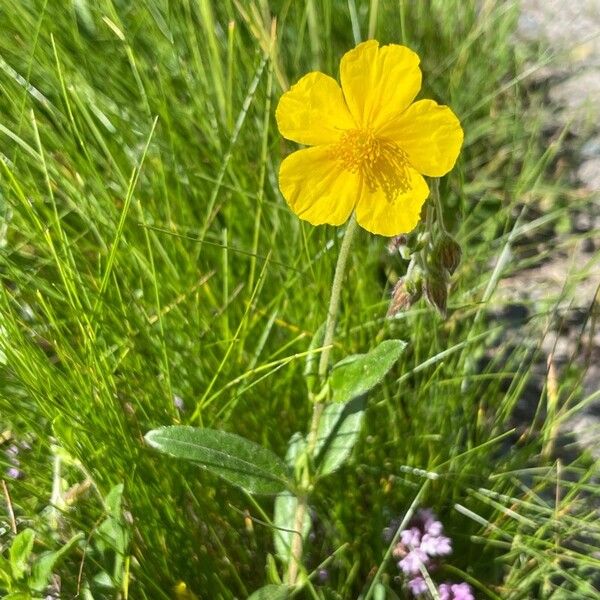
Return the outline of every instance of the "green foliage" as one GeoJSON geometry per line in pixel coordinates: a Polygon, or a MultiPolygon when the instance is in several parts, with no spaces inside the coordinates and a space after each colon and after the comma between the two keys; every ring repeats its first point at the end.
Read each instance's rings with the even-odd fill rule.
{"type": "Polygon", "coordinates": [[[82,538],[83,534],[76,534],[57,550],[44,552],[38,555],[34,555],[34,546],[36,535],[33,529],[27,528],[14,536],[8,550],[8,559],[0,555],[0,590],[7,593],[1,597],[14,599],[29,600],[40,597],[44,592],[60,560],[72,550],[82,538]]]}
{"type": "Polygon", "coordinates": [[[28,568],[28,564],[33,548],[35,533],[32,529],[25,529],[14,538],[9,549],[9,560],[13,579],[18,580],[24,576],[28,568]]]}
{"type": "MultiPolygon", "coordinates": [[[[290,492],[282,492],[275,498],[274,509],[273,524],[274,530],[273,534],[274,546],[278,556],[284,565],[287,565],[291,559],[291,547],[293,538],[296,534],[295,523],[295,516],[298,503],[297,497],[290,492]]],[[[309,514],[305,512],[303,516],[302,536],[305,540],[310,531],[311,522],[309,514]]]]}
{"type": "MultiPolygon", "coordinates": [[[[287,565],[291,559],[291,548],[292,540],[296,530],[295,515],[298,503],[297,495],[285,490],[276,496],[273,509],[273,541],[276,552],[283,565],[287,565]]],[[[306,453],[307,449],[305,439],[298,431],[289,440],[285,461],[289,468],[295,469],[297,481],[302,473],[302,461],[307,459],[306,453]]],[[[301,533],[304,541],[310,532],[311,522],[309,514],[307,510],[303,516],[301,533]]]]}
{"type": "Polygon", "coordinates": [[[105,571],[101,571],[95,575],[94,581],[104,587],[119,589],[123,582],[124,563],[129,543],[129,532],[123,517],[122,500],[124,488],[123,484],[118,484],[111,489],[104,500],[105,511],[107,516],[100,524],[94,537],[94,547],[104,559],[109,551],[114,556],[112,573],[110,574],[105,571]]]}
{"type": "MultiPolygon", "coordinates": [[[[357,598],[386,550],[380,533],[393,516],[402,515],[425,480],[432,482],[422,504],[435,507],[455,545],[453,571],[435,574],[445,578],[470,577],[479,584],[475,597],[521,599],[598,597],[591,574],[599,568],[594,554],[600,539],[592,497],[600,493],[591,456],[571,451],[560,455],[547,449],[561,447],[558,431],[588,400],[582,390],[582,370],[571,356],[559,379],[559,401],[554,412],[546,411],[544,336],[551,324],[569,318],[577,288],[598,263],[574,264],[561,294],[527,303],[528,319],[517,327],[491,320],[510,301],[502,290],[502,279],[576,245],[593,234],[572,234],[568,226],[558,238],[552,226],[591,204],[587,197],[564,181],[564,137],[546,138],[544,91],[530,88],[526,75],[553,58],[533,54],[515,42],[516,3],[461,1],[0,1],[0,431],[33,438],[32,451],[21,457],[24,480],[6,480],[19,527],[36,530],[32,561],[82,533],[88,544],[81,595],[168,600],[178,580],[203,599],[245,598],[269,581],[262,566],[273,551],[271,519],[274,498],[251,498],[194,465],[149,452],[144,433],[160,424],[233,431],[282,457],[293,432],[305,430],[311,408],[307,403],[303,368],[310,340],[314,337],[312,365],[318,364],[322,324],[340,236],[337,228],[306,226],[286,208],[277,186],[278,162],[294,147],[278,137],[273,114],[280,93],[307,71],[317,69],[336,76],[340,56],[355,44],[354,34],[408,44],[422,56],[424,96],[453,106],[467,133],[456,170],[439,183],[447,226],[462,248],[462,263],[453,276],[446,321],[439,319],[422,301],[396,319],[385,319],[389,290],[406,265],[386,254],[383,239],[362,233],[353,247],[333,352],[335,360],[370,351],[381,339],[402,339],[408,342],[389,376],[373,389],[364,410],[350,413],[359,423],[339,419],[345,402],[324,409],[331,430],[349,433],[331,438],[328,425],[318,439],[327,439],[316,465],[329,474],[319,481],[311,508],[318,516],[314,538],[307,543],[309,585],[296,597],[357,598]],[[56,475],[51,467],[56,443],[72,461],[63,465],[55,484],[65,504],[58,513],[60,545],[45,516],[56,475]],[[104,505],[109,490],[124,482],[119,515],[104,505]],[[276,53],[265,63],[272,17],[277,17],[276,53]],[[313,570],[333,555],[324,587],[318,584],[313,570]],[[522,421],[522,404],[533,403],[535,415],[522,421]],[[84,483],[85,490],[74,499],[67,494],[84,483]],[[175,407],[174,395],[184,398],[185,410],[175,407]]],[[[52,567],[61,576],[63,598],[76,597],[82,555],[76,544],[52,567]]],[[[12,575],[7,551],[0,561],[0,582],[12,575]]],[[[389,566],[390,585],[401,598],[394,565],[389,566]]]]}
{"type": "Polygon", "coordinates": [[[80,533],[75,535],[62,546],[58,550],[45,552],[40,555],[33,564],[31,571],[30,588],[37,592],[41,592],[48,585],[51,576],[54,572],[60,560],[72,550],[84,536],[80,533]]]}
{"type": "Polygon", "coordinates": [[[248,600],[286,600],[290,596],[288,587],[281,585],[268,585],[257,590],[249,596],[248,600]]]}
{"type": "Polygon", "coordinates": [[[193,462],[222,477],[234,485],[256,494],[276,494],[288,487],[293,486],[288,469],[283,461],[270,451],[237,435],[217,430],[195,428],[183,426],[173,426],[152,430],[146,434],[145,439],[150,445],[164,453],[193,462]]]}
{"type": "Polygon", "coordinates": [[[363,397],[359,396],[344,403],[327,404],[324,410],[319,424],[315,453],[317,457],[316,461],[320,475],[326,475],[335,471],[347,460],[354,446],[358,440],[363,420],[366,402],[363,397]]]}
{"type": "Polygon", "coordinates": [[[405,347],[406,343],[400,340],[385,340],[366,354],[350,356],[334,365],[329,382],[333,392],[332,397],[333,402],[348,402],[367,393],[380,383],[397,361],[405,347]]]}

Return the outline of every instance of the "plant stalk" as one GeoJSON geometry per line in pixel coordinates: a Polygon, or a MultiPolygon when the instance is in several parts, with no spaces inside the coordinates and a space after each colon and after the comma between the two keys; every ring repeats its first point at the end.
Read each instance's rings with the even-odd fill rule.
{"type": "MultiPolygon", "coordinates": [[[[325,327],[325,331],[319,363],[318,372],[320,383],[324,385],[327,375],[342,291],[344,278],[353,238],[358,227],[354,213],[352,214],[345,231],[337,261],[333,279],[325,327]]],[[[303,551],[303,540],[302,535],[303,525],[308,503],[308,490],[303,490],[299,496],[295,512],[293,529],[295,533],[292,540],[287,578],[289,585],[295,585],[301,563],[303,551]]],[[[318,401],[313,403],[313,409],[310,427],[307,439],[307,455],[311,458],[316,446],[320,420],[325,406],[323,402],[318,401]]]]}

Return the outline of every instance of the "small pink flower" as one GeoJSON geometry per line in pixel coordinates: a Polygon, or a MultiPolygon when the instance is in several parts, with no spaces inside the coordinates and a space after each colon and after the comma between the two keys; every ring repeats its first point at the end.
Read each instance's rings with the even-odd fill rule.
{"type": "Polygon", "coordinates": [[[399,568],[407,575],[415,575],[420,573],[421,566],[427,565],[428,556],[425,552],[418,548],[415,548],[408,553],[398,564],[399,568]]]}
{"type": "Polygon", "coordinates": [[[415,547],[419,545],[421,541],[421,531],[416,527],[411,527],[410,529],[402,530],[400,537],[401,543],[407,546],[411,547],[415,547]]]}
{"type": "Polygon", "coordinates": [[[425,579],[421,576],[416,576],[408,581],[408,586],[410,591],[414,596],[418,596],[427,592],[427,585],[425,579]]]}
{"type": "Polygon", "coordinates": [[[451,554],[452,550],[451,541],[448,537],[440,535],[436,536],[426,533],[421,540],[420,548],[430,556],[443,556],[451,554]]]}
{"type": "Polygon", "coordinates": [[[7,469],[6,473],[7,477],[14,479],[18,479],[22,478],[23,474],[17,467],[11,467],[7,469]]]}
{"type": "Polygon", "coordinates": [[[441,535],[443,530],[443,526],[440,521],[434,520],[426,523],[425,527],[426,533],[432,536],[436,536],[441,535]]]}
{"type": "Polygon", "coordinates": [[[463,583],[456,584],[444,583],[439,586],[438,593],[440,600],[475,600],[471,587],[467,583],[463,582],[463,583]]]}

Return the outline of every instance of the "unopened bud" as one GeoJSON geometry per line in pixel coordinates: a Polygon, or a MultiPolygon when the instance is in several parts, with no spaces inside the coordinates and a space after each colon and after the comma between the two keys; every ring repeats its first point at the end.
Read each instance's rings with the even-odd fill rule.
{"type": "Polygon", "coordinates": [[[457,241],[451,236],[445,233],[438,243],[436,250],[441,264],[448,272],[451,276],[453,274],[461,262],[462,252],[461,248],[457,241]]]}
{"type": "Polygon", "coordinates": [[[410,306],[410,295],[406,288],[405,282],[403,278],[400,278],[393,288],[391,299],[386,316],[391,317],[409,308],[410,306]]]}
{"type": "Polygon", "coordinates": [[[387,317],[392,317],[408,309],[418,301],[422,294],[422,286],[421,279],[409,278],[400,278],[393,289],[390,304],[387,313],[387,317]]]}
{"type": "Polygon", "coordinates": [[[447,314],[447,304],[448,290],[447,283],[444,277],[435,276],[437,274],[430,273],[427,277],[424,288],[425,297],[429,304],[436,309],[443,318],[446,318],[447,314]]]}

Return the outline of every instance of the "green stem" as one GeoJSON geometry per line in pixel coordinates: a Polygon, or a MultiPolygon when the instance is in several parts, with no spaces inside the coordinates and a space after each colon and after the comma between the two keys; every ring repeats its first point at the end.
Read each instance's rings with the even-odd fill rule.
{"type": "Polygon", "coordinates": [[[328,310],[323,343],[323,351],[320,357],[318,372],[319,377],[323,383],[327,373],[332,344],[333,342],[343,283],[349,253],[353,238],[358,226],[354,215],[352,215],[348,223],[342,242],[336,265],[334,277],[332,284],[330,299],[328,310]]]}
{"type": "MultiPolygon", "coordinates": [[[[358,227],[354,213],[350,219],[345,231],[337,261],[332,285],[325,327],[325,331],[320,358],[318,372],[321,385],[324,385],[326,379],[334,337],[344,279],[351,246],[355,233],[358,227]]],[[[292,540],[288,573],[287,577],[289,585],[295,585],[302,559],[303,549],[302,529],[308,503],[309,490],[304,489],[299,496],[295,513],[293,529],[295,534],[292,540]]],[[[324,408],[324,403],[318,401],[313,404],[313,409],[307,441],[307,456],[311,457],[316,447],[319,424],[324,408]]]]}

